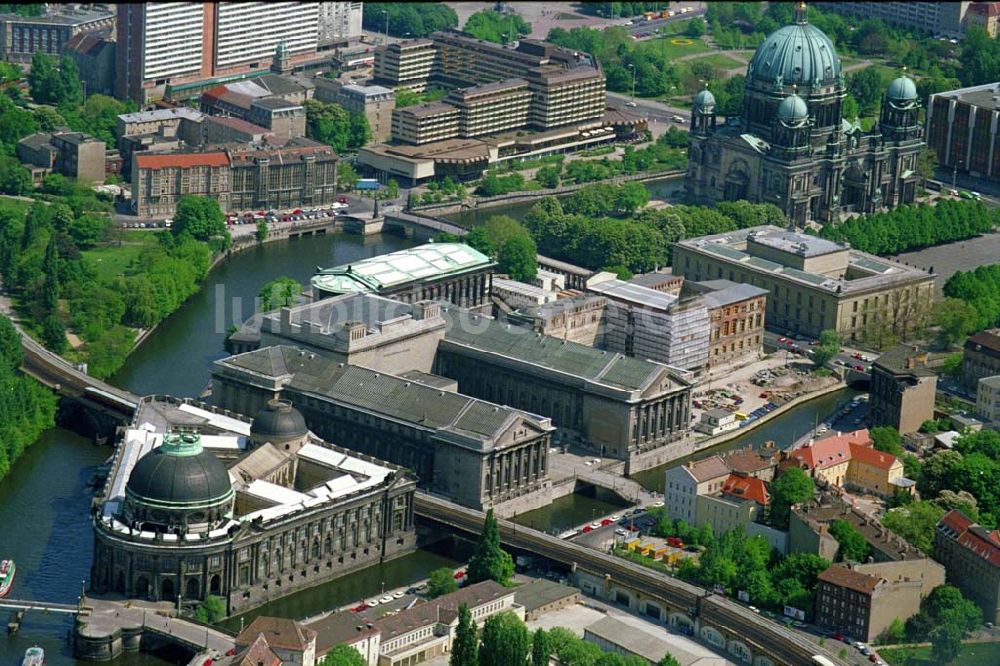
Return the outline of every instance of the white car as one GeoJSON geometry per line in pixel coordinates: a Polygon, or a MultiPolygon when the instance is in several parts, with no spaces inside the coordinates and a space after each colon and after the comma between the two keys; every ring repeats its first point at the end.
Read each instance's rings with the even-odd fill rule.
{"type": "Polygon", "coordinates": [[[662,507],[664,506],[664,502],[662,501],[656,501],[658,502],[654,502],[653,506],[656,507],[662,507]]]}
{"type": "Polygon", "coordinates": [[[637,103],[633,101],[629,101],[625,103],[625,106],[634,108],[637,107],[637,103]]]}
{"type": "Polygon", "coordinates": [[[396,599],[401,598],[405,595],[404,591],[401,590],[399,591],[394,592],[392,596],[396,599]]]}
{"type": "Polygon", "coordinates": [[[620,516],[616,514],[614,514],[610,516],[610,519],[615,522],[617,522],[620,520],[620,516]]]}
{"type": "Polygon", "coordinates": [[[378,606],[380,601],[376,600],[369,600],[366,605],[369,607],[373,608],[378,606]]]}
{"type": "Polygon", "coordinates": [[[390,595],[385,595],[379,599],[379,603],[384,604],[390,603],[393,601],[393,597],[390,595]]]}
{"type": "Polygon", "coordinates": [[[589,526],[593,529],[597,529],[601,527],[601,526],[600,522],[592,522],[589,526]]]}
{"type": "Polygon", "coordinates": [[[623,528],[618,528],[614,531],[616,535],[624,537],[629,535],[629,531],[623,528]]]}

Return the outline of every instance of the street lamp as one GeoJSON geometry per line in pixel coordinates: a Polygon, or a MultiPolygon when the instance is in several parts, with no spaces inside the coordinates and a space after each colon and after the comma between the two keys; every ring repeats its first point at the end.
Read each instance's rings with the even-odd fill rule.
{"type": "Polygon", "coordinates": [[[635,106],[635,98],[636,76],[636,69],[634,63],[629,65],[632,71],[632,89],[631,98],[632,106],[635,106]]]}
{"type": "Polygon", "coordinates": [[[959,159],[953,166],[953,174],[952,189],[956,188],[957,175],[957,171],[959,167],[963,164],[963,160],[959,159]]]}
{"type": "Polygon", "coordinates": [[[384,44],[388,46],[388,14],[387,10],[382,10],[382,13],[385,17],[385,39],[384,44]]]}

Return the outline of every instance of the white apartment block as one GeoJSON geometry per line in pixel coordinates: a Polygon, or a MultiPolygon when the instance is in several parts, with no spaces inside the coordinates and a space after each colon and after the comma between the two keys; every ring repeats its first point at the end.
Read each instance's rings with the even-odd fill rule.
{"type": "Polygon", "coordinates": [[[352,39],[358,37],[362,34],[362,24],[363,2],[320,2],[318,17],[318,40],[320,44],[352,39]]]}
{"type": "Polygon", "coordinates": [[[217,31],[215,64],[217,68],[226,68],[246,63],[265,61],[272,57],[279,43],[284,43],[292,56],[306,52],[315,52],[318,38],[318,3],[300,2],[225,2],[218,5],[217,16],[217,31]]]}
{"type": "Polygon", "coordinates": [[[720,456],[715,455],[708,458],[668,469],[665,473],[664,502],[669,518],[683,520],[692,525],[696,524],[697,500],[699,495],[720,492],[730,473],[730,468],[720,456]]]}
{"type": "Polygon", "coordinates": [[[142,61],[142,75],[144,79],[160,79],[172,76],[200,72],[202,65],[202,49],[204,35],[203,2],[182,2],[178,3],[145,3],[144,38],[143,49],[135,55],[142,61]]]}

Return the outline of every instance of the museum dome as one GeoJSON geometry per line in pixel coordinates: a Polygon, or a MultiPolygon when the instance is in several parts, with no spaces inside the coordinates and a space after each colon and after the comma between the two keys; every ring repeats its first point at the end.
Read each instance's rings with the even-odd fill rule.
{"type": "Polygon", "coordinates": [[[288,402],[279,400],[272,400],[254,417],[250,430],[251,436],[256,440],[277,440],[282,441],[304,437],[309,432],[304,418],[301,413],[288,402]]]}
{"type": "Polygon", "coordinates": [[[692,101],[693,109],[695,112],[710,113],[713,111],[716,103],[714,96],[708,89],[704,89],[696,94],[692,101]]]}
{"type": "Polygon", "coordinates": [[[147,506],[177,509],[187,509],[213,506],[232,499],[233,491],[228,472],[224,465],[212,454],[203,449],[199,435],[191,433],[165,435],[162,444],[140,458],[133,468],[126,485],[126,495],[130,501],[147,506]]]}
{"type": "Polygon", "coordinates": [[[918,97],[916,85],[912,79],[904,75],[893,80],[889,85],[887,89],[886,95],[889,100],[895,102],[910,102],[915,101],[918,97]]]}
{"type": "Polygon", "coordinates": [[[791,126],[800,125],[808,119],[808,107],[805,101],[801,97],[796,94],[792,94],[784,99],[778,107],[777,112],[778,119],[785,124],[791,126]]]}
{"type": "Polygon", "coordinates": [[[797,23],[780,28],[767,37],[755,52],[748,67],[747,79],[785,86],[796,85],[803,87],[833,84],[839,81],[841,74],[841,64],[833,43],[827,35],[817,28],[805,22],[801,13],[797,23]]]}

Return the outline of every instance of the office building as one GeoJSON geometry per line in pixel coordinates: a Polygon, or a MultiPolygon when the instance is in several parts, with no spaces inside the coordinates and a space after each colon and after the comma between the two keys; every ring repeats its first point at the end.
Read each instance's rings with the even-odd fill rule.
{"type": "Polygon", "coordinates": [[[957,586],[965,596],[973,601],[982,609],[984,622],[1000,624],[1000,531],[986,529],[977,524],[960,511],[951,509],[939,522],[935,531],[933,545],[934,558],[944,566],[949,584],[957,586]]]}
{"type": "MultiPolygon", "coordinates": [[[[693,100],[686,189],[690,200],[707,205],[719,201],[746,200],[777,205],[794,224],[802,227],[807,221],[836,222],[844,212],[871,213],[916,201],[918,158],[925,146],[918,118],[919,104],[915,82],[904,75],[891,82],[885,93],[877,130],[867,131],[843,117],[843,103],[847,95],[841,63],[832,41],[820,30],[807,23],[804,5],[796,9],[795,23],[776,30],[761,43],[748,66],[743,106],[739,116],[718,118],[712,93],[704,89],[693,100]]],[[[860,3],[868,7],[887,3],[860,3]]]]}
{"type": "Polygon", "coordinates": [[[925,559],[885,563],[857,564],[835,564],[819,574],[816,588],[815,623],[827,630],[864,642],[871,642],[886,630],[897,619],[905,621],[920,611],[920,602],[936,587],[945,583],[944,568],[935,562],[925,559]]]}
{"type": "Polygon", "coordinates": [[[392,113],[392,136],[397,141],[418,145],[444,141],[459,136],[459,123],[460,111],[456,107],[444,102],[433,102],[424,104],[394,109],[392,113]]]}
{"type": "Polygon", "coordinates": [[[565,442],[578,444],[601,455],[627,461],[626,471],[639,455],[666,447],[686,435],[690,426],[690,403],[691,385],[667,366],[539,335],[525,329],[448,306],[444,314],[453,321],[439,347],[433,372],[458,381],[458,390],[470,395],[548,416],[559,429],[558,436],[565,442]]]}
{"type": "Polygon", "coordinates": [[[34,53],[39,52],[58,57],[63,54],[69,41],[75,36],[84,33],[99,33],[111,31],[115,24],[115,15],[110,12],[98,10],[76,9],[53,4],[46,6],[46,11],[40,16],[21,16],[14,14],[0,14],[0,52],[5,62],[30,63],[34,53]]]}
{"type": "Polygon", "coordinates": [[[1000,421],[1000,376],[993,376],[989,377],[985,377],[979,380],[977,391],[977,412],[983,419],[989,422],[996,422],[1000,421]]]}
{"type": "Polygon", "coordinates": [[[643,359],[647,359],[699,374],[706,368],[709,354],[709,313],[704,299],[697,297],[681,299],[672,295],[616,279],[603,279],[599,275],[588,282],[587,290],[608,299],[606,316],[604,344],[607,349],[643,359]]]}
{"type": "Polygon", "coordinates": [[[550,67],[532,70],[525,74],[532,96],[528,125],[535,130],[542,131],[584,122],[592,122],[604,116],[606,105],[605,79],[602,72],[594,67],[580,66],[569,69],[550,67]]]}
{"type": "Polygon", "coordinates": [[[268,68],[280,46],[284,62],[291,66],[315,58],[318,35],[318,3],[302,2],[185,2],[177,3],[117,4],[116,98],[132,100],[144,105],[161,98],[184,99],[195,96],[208,87],[239,79],[268,68]]]}
{"type": "Polygon", "coordinates": [[[315,299],[351,293],[372,293],[408,303],[427,300],[444,300],[463,307],[480,308],[489,304],[493,274],[496,264],[489,257],[462,243],[431,243],[319,271],[311,281],[315,299]]]}
{"type": "Polygon", "coordinates": [[[846,246],[803,233],[787,231],[774,226],[761,226],[679,241],[674,246],[673,270],[690,281],[726,279],[768,290],[765,324],[769,329],[817,338],[823,330],[834,329],[846,340],[866,340],[877,343],[889,332],[904,339],[920,328],[916,325],[928,316],[933,295],[933,275],[921,269],[851,249],[846,246]]]}
{"type": "Polygon", "coordinates": [[[763,354],[764,322],[768,292],[764,289],[748,284],[740,284],[726,280],[709,280],[700,282],[686,282],[685,287],[689,293],[701,294],[708,309],[710,322],[707,365],[710,371],[718,368],[739,366],[759,359],[763,354]]]}
{"type": "Polygon", "coordinates": [[[416,472],[421,486],[465,506],[483,510],[492,507],[503,516],[549,504],[548,449],[553,428],[549,419],[448,391],[416,379],[406,379],[335,361],[331,358],[288,346],[277,346],[240,354],[215,362],[212,369],[212,400],[215,405],[241,413],[253,413],[259,406],[279,397],[292,403],[303,415],[311,430],[347,448],[374,456],[378,455],[416,472]]]}
{"type": "Polygon", "coordinates": [[[514,78],[503,81],[452,90],[444,101],[459,110],[459,124],[457,136],[470,137],[499,133],[522,127],[527,124],[529,108],[532,95],[525,80],[514,78]]]}
{"type": "Polygon", "coordinates": [[[994,2],[972,2],[967,9],[964,20],[966,30],[974,26],[979,27],[986,31],[991,38],[996,38],[1000,29],[1000,3],[994,2]]]}
{"type": "Polygon", "coordinates": [[[93,560],[90,581],[92,591],[193,607],[211,595],[223,598],[229,615],[243,611],[406,553],[415,547],[413,512],[414,479],[402,468],[325,443],[307,429],[301,415],[286,403],[272,402],[260,409],[253,420],[194,401],[157,397],[143,399],[131,424],[124,431],[111,463],[109,478],[95,503],[93,560]]]}
{"type": "Polygon", "coordinates": [[[337,1],[335,2],[318,2],[318,44],[325,45],[358,39],[362,34],[363,1],[337,1]]]}
{"type": "Polygon", "coordinates": [[[139,153],[132,158],[132,176],[131,181],[134,212],[140,217],[162,216],[166,217],[172,215],[180,198],[187,195],[204,196],[216,199],[224,212],[230,210],[229,199],[231,171],[229,157],[223,150],[183,153],[139,153]]]}
{"type": "Polygon", "coordinates": [[[395,93],[392,89],[376,85],[343,84],[327,79],[317,78],[315,98],[320,101],[337,103],[350,113],[363,114],[368,121],[374,142],[385,142],[391,138],[393,111],[395,107],[395,93]]]}
{"type": "Polygon", "coordinates": [[[924,421],[933,418],[937,376],[927,365],[927,355],[908,345],[900,345],[878,357],[871,367],[870,406],[869,414],[872,425],[893,427],[903,434],[916,432],[924,421]]]}
{"type": "Polygon", "coordinates": [[[966,341],[963,351],[962,379],[965,390],[971,393],[977,389],[979,380],[986,377],[1000,375],[1000,328],[985,330],[975,334],[966,341]]]}
{"type": "Polygon", "coordinates": [[[81,82],[87,95],[98,94],[113,96],[115,80],[115,52],[116,44],[114,40],[99,33],[81,32],[67,40],[64,46],[64,53],[76,62],[81,82]]]}
{"type": "Polygon", "coordinates": [[[42,132],[30,135],[20,140],[17,145],[17,155],[23,166],[32,173],[32,179],[35,184],[41,184],[43,178],[50,173],[56,173],[73,178],[86,185],[103,184],[106,176],[106,143],[88,135],[77,132],[56,132],[51,133],[42,132]]]}
{"type": "Polygon", "coordinates": [[[976,3],[965,1],[945,2],[910,1],[912,2],[817,2],[816,5],[824,10],[855,17],[861,19],[879,19],[890,25],[897,25],[937,35],[961,37],[963,33],[963,24],[972,6],[992,3],[976,3]]]}
{"type": "Polygon", "coordinates": [[[940,166],[953,174],[961,174],[970,178],[1000,181],[1000,143],[997,139],[993,118],[1000,105],[1000,82],[975,86],[932,94],[929,98],[927,109],[926,133],[928,146],[936,152],[940,166]]]}
{"type": "Polygon", "coordinates": [[[374,82],[392,88],[406,88],[415,92],[422,92],[426,90],[428,80],[434,67],[437,53],[434,42],[427,39],[417,39],[393,43],[375,52],[374,82]]]}

